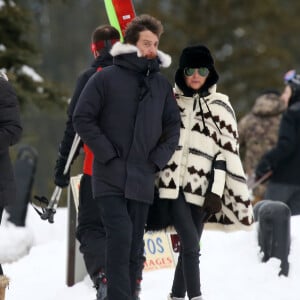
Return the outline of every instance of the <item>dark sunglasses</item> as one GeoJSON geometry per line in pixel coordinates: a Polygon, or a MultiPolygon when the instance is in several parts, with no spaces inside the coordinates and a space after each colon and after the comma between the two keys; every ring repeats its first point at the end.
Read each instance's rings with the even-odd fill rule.
{"type": "Polygon", "coordinates": [[[207,77],[209,74],[209,69],[205,67],[201,67],[199,68],[184,68],[184,75],[187,76],[192,76],[195,72],[197,69],[198,74],[203,77],[207,77]]]}

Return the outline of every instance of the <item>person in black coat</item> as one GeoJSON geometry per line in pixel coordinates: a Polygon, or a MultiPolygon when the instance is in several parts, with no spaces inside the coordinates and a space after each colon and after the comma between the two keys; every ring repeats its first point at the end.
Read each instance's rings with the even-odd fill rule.
{"type": "Polygon", "coordinates": [[[284,113],[280,124],[278,140],[276,146],[264,155],[256,167],[256,178],[257,180],[269,171],[273,171],[264,197],[266,199],[277,201],[281,201],[287,204],[291,210],[292,215],[296,215],[300,214],[300,135],[300,75],[294,70],[290,70],[285,76],[285,81],[286,85],[281,97],[286,102],[288,107],[284,113]]]}
{"type": "Polygon", "coordinates": [[[116,43],[110,52],[114,58],[114,65],[106,68],[91,77],[81,94],[73,115],[73,122],[75,129],[94,154],[93,174],[92,179],[93,192],[101,211],[105,228],[107,233],[106,257],[106,273],[108,280],[108,300],[131,300],[135,297],[134,292],[136,288],[136,276],[138,268],[139,254],[143,240],[144,231],[149,205],[153,202],[155,173],[164,167],[172,155],[178,143],[180,124],[179,110],[176,104],[171,85],[159,71],[160,65],[166,67],[170,65],[171,60],[169,56],[158,50],[158,44],[163,28],[159,21],[148,15],[142,15],[132,20],[127,27],[124,38],[125,43],[116,43]]]}
{"type": "MultiPolygon", "coordinates": [[[[78,217],[78,224],[76,232],[76,236],[80,244],[80,251],[82,252],[85,264],[89,275],[92,280],[97,291],[97,300],[102,300],[106,295],[105,255],[105,244],[106,234],[96,202],[92,194],[92,189],[91,180],[92,172],[93,154],[85,144],[84,149],[85,155],[83,167],[83,174],[80,181],[78,217]]],[[[94,60],[90,67],[81,73],[77,80],[76,86],[67,112],[68,117],[63,138],[60,144],[58,156],[55,167],[54,181],[57,186],[64,188],[68,186],[70,181],[70,172],[63,174],[75,135],[72,119],[73,112],[83,89],[91,76],[105,68],[113,64],[113,58],[109,52],[113,44],[120,40],[120,35],[117,29],[109,25],[103,25],[96,28],[92,35],[92,40],[91,49],[94,56],[94,60]]],[[[142,246],[139,264],[139,270],[137,276],[137,280],[140,284],[145,259],[143,255],[143,248],[142,246]]],[[[138,295],[140,288],[138,285],[136,293],[138,295]]],[[[77,152],[73,160],[77,157],[77,152]]]]}
{"type": "MultiPolygon", "coordinates": [[[[16,195],[16,190],[15,179],[9,151],[9,147],[16,144],[20,140],[22,132],[22,128],[20,120],[20,114],[18,100],[15,92],[11,84],[7,80],[6,75],[0,71],[0,224],[1,222],[4,208],[12,201],[15,201],[16,195]]],[[[4,274],[0,264],[0,277],[4,274]]]]}

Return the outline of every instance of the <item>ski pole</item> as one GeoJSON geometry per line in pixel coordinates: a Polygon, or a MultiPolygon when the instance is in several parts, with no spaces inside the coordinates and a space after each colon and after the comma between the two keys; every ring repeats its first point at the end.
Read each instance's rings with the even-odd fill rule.
{"type": "MultiPolygon", "coordinates": [[[[52,195],[50,199],[49,203],[47,207],[43,209],[43,213],[40,215],[41,219],[50,221],[48,222],[50,223],[54,223],[54,215],[56,212],[57,207],[59,202],[62,190],[62,188],[58,186],[56,186],[52,195]]],[[[76,133],[70,150],[64,170],[63,174],[66,175],[68,172],[70,168],[73,159],[77,150],[78,146],[80,142],[80,138],[78,134],[76,133]]]]}

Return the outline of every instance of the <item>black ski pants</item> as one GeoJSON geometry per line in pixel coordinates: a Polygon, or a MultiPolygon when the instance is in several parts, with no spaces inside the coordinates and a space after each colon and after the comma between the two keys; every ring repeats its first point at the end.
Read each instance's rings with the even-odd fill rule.
{"type": "Polygon", "coordinates": [[[200,245],[199,245],[204,225],[203,221],[207,214],[198,206],[186,202],[182,189],[180,189],[178,199],[172,202],[172,206],[171,211],[175,229],[180,238],[180,250],[173,280],[172,291],[172,297],[184,298],[187,291],[189,299],[202,295],[201,294],[199,260],[200,252],[200,245]]]}
{"type": "Polygon", "coordinates": [[[143,238],[145,225],[149,208],[149,204],[144,203],[126,198],[122,196],[105,196],[95,198],[100,208],[103,221],[106,231],[106,273],[108,281],[108,300],[132,300],[136,289],[136,281],[140,267],[141,250],[143,247],[143,238]]]}
{"type": "Polygon", "coordinates": [[[78,224],[76,234],[76,236],[80,244],[80,250],[83,255],[84,261],[89,275],[93,281],[95,280],[100,271],[103,271],[105,264],[105,243],[106,235],[105,231],[96,201],[93,197],[92,192],[91,175],[83,174],[80,183],[78,217],[78,224]]]}

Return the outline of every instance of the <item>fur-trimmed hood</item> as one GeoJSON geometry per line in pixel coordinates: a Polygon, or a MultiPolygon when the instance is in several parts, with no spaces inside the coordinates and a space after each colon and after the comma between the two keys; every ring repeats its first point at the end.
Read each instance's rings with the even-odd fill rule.
{"type": "MultiPolygon", "coordinates": [[[[137,57],[142,57],[140,50],[135,46],[130,44],[124,44],[120,42],[118,42],[114,44],[110,52],[110,54],[114,57],[125,54],[137,53],[137,57]]],[[[157,57],[159,61],[159,65],[164,68],[166,68],[170,66],[172,61],[171,56],[159,50],[158,49],[157,56],[157,57]]]]}

